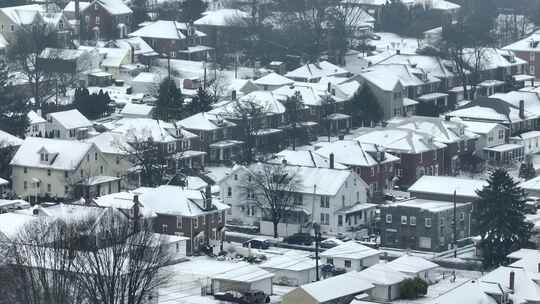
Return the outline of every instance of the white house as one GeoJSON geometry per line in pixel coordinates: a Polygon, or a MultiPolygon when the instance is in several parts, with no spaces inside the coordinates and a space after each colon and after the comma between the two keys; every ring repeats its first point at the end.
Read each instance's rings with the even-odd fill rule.
{"type": "Polygon", "coordinates": [[[127,103],[124,107],[120,112],[120,113],[123,117],[134,118],[151,118],[152,116],[153,111],[154,107],[149,105],[141,104],[127,103]]]}
{"type": "MultiPolygon", "coordinates": [[[[11,161],[13,190],[18,196],[36,199],[40,197],[63,198],[75,195],[90,195],[90,193],[74,193],[78,185],[85,189],[85,181],[94,177],[109,177],[113,176],[112,168],[94,144],[69,140],[27,137],[11,161]]],[[[109,193],[118,192],[118,182],[107,180],[105,185],[95,184],[90,187],[94,191],[100,188],[109,193]]]]}
{"type": "Polygon", "coordinates": [[[510,143],[513,144],[523,145],[526,156],[527,155],[540,153],[540,131],[528,131],[530,132],[525,132],[518,135],[510,138],[510,143]]]}
{"type": "Polygon", "coordinates": [[[359,276],[365,280],[371,282],[374,286],[374,288],[370,290],[369,294],[371,299],[377,301],[387,302],[400,298],[400,283],[409,277],[409,276],[391,268],[386,264],[376,264],[360,272],[359,271],[359,276]]]}
{"type": "Polygon", "coordinates": [[[130,168],[134,165],[129,161],[129,155],[134,151],[124,135],[112,132],[105,132],[87,139],[86,142],[94,144],[101,153],[103,157],[107,162],[109,168],[112,172],[112,176],[122,178],[127,176],[130,168]]]}
{"type": "Polygon", "coordinates": [[[217,274],[211,277],[211,280],[214,293],[232,290],[240,292],[253,291],[261,291],[270,296],[273,292],[272,285],[274,274],[254,265],[246,264],[248,265],[242,265],[228,271],[217,274]]]}
{"type": "Polygon", "coordinates": [[[89,133],[93,128],[93,124],[83,115],[78,110],[74,109],[65,111],[50,113],[47,116],[46,132],[50,137],[62,139],[77,140],[87,138],[89,133]]]}
{"type": "Polygon", "coordinates": [[[27,115],[29,123],[28,129],[25,136],[41,137],[45,135],[46,125],[47,127],[47,121],[37,113],[35,111],[31,110],[27,115]]]}
{"type": "Polygon", "coordinates": [[[274,282],[281,285],[292,286],[298,286],[310,283],[316,280],[316,269],[315,260],[305,255],[289,254],[284,254],[286,255],[276,256],[271,258],[267,261],[261,264],[260,267],[274,274],[274,282]]]}
{"type": "Polygon", "coordinates": [[[480,136],[475,143],[475,154],[481,157],[483,156],[483,149],[500,145],[505,144],[506,142],[508,128],[500,124],[493,122],[487,122],[467,120],[458,120],[465,125],[468,130],[480,136]]]}
{"type": "Polygon", "coordinates": [[[378,263],[379,263],[379,251],[360,244],[355,241],[349,241],[325,251],[320,254],[323,263],[334,265],[336,268],[340,268],[349,271],[360,271],[378,263]]]}
{"type": "MultiPolygon", "coordinates": [[[[278,232],[280,236],[286,236],[302,231],[304,225],[310,222],[316,222],[320,224],[322,233],[332,235],[350,230],[354,227],[360,228],[369,226],[374,218],[375,206],[366,204],[367,198],[367,185],[356,173],[346,170],[293,166],[286,166],[288,170],[298,178],[299,184],[294,195],[295,206],[289,213],[289,217],[278,225],[278,232]],[[362,206],[370,207],[368,211],[359,209],[362,216],[346,212],[362,206]],[[355,223],[354,216],[358,216],[355,223]]],[[[244,186],[250,182],[256,172],[266,166],[282,166],[282,164],[257,164],[249,167],[239,166],[235,167],[231,173],[218,182],[221,190],[220,194],[223,202],[231,207],[229,211],[229,222],[234,223],[241,223],[247,225],[252,225],[259,221],[261,234],[273,235],[273,224],[258,207],[255,194],[248,197],[244,186]]]]}
{"type": "Polygon", "coordinates": [[[412,277],[417,277],[422,279],[429,283],[435,282],[435,274],[433,270],[439,267],[439,265],[420,257],[409,255],[404,255],[386,264],[389,267],[395,270],[412,277]]]}

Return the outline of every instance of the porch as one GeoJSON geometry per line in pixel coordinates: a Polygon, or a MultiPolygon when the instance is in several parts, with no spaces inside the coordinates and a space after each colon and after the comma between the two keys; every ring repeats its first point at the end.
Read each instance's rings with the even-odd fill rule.
{"type": "Polygon", "coordinates": [[[240,158],[242,156],[242,152],[244,143],[243,141],[235,140],[222,140],[209,145],[209,162],[221,162],[228,161],[240,158]]]}

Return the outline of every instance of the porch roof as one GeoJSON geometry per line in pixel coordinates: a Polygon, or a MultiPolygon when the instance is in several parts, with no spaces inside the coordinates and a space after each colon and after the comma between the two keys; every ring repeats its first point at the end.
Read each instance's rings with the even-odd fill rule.
{"type": "Polygon", "coordinates": [[[236,146],[244,144],[244,142],[243,141],[235,140],[223,140],[221,141],[220,141],[210,144],[209,147],[212,148],[216,149],[236,146]]]}

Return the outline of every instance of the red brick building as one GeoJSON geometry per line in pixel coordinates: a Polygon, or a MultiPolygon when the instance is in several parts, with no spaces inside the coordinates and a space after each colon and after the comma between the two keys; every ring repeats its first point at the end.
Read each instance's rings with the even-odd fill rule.
{"type": "Polygon", "coordinates": [[[124,4],[122,0],[93,0],[90,4],[81,10],[81,36],[83,40],[110,40],[122,38],[126,38],[128,33],[131,32],[132,26],[132,10],[124,4]]]}

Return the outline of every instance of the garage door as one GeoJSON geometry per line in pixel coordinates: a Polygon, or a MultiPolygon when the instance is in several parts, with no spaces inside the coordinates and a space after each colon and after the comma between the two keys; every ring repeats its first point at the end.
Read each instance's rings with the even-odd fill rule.
{"type": "Polygon", "coordinates": [[[420,248],[429,249],[431,248],[431,238],[427,237],[420,237],[419,240],[419,246],[420,248]]]}

